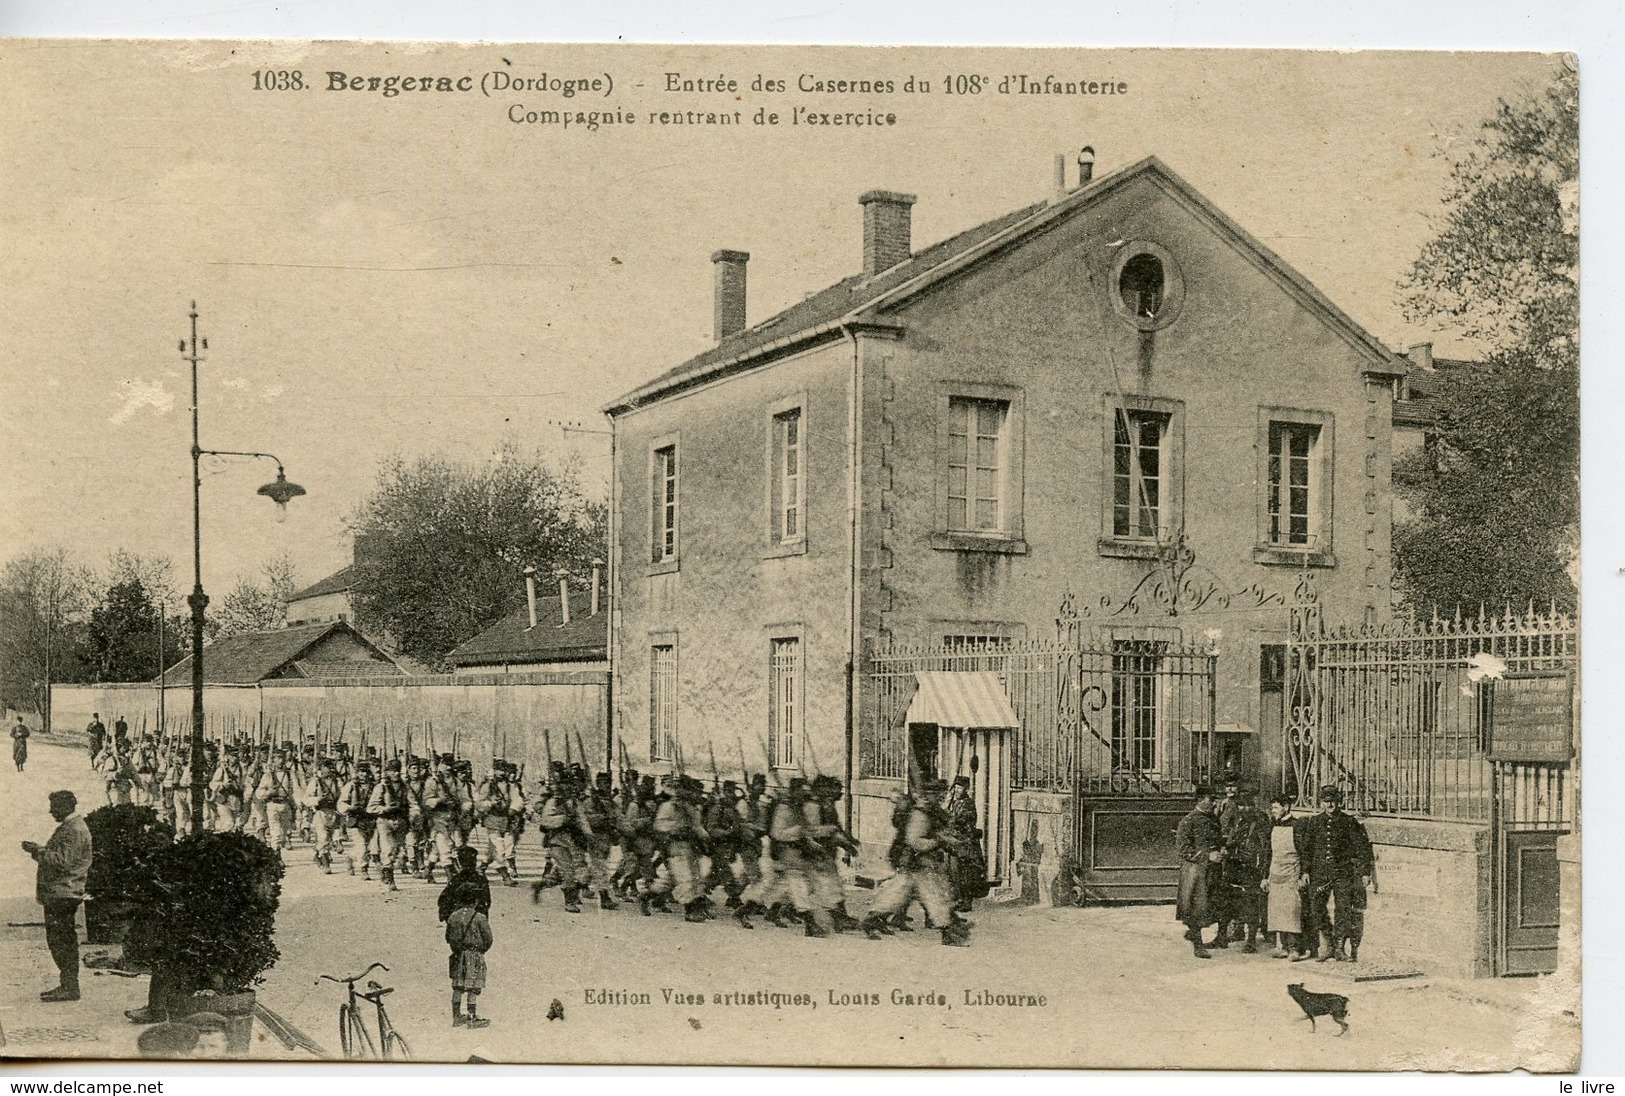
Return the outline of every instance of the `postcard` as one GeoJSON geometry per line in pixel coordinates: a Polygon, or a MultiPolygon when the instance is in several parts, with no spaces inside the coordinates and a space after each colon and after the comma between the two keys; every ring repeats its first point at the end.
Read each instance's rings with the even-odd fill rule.
{"type": "Polygon", "coordinates": [[[1313,1070],[1572,1071],[1579,1055],[1578,71],[1569,54],[1485,53],[15,40],[0,42],[0,342],[0,494],[0,692],[13,749],[0,814],[15,843],[0,859],[0,1057],[1313,1070]]]}

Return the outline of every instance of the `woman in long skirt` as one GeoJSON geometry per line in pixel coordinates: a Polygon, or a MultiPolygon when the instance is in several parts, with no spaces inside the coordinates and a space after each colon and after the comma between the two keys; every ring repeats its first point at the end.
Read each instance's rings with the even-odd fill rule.
{"type": "Polygon", "coordinates": [[[1273,825],[1271,829],[1264,886],[1267,892],[1266,923],[1268,932],[1276,937],[1276,947],[1272,954],[1276,958],[1292,957],[1296,961],[1309,955],[1299,947],[1302,928],[1302,893],[1300,888],[1303,866],[1297,847],[1297,819],[1292,816],[1290,798],[1279,794],[1271,802],[1270,809],[1273,825]]]}
{"type": "Polygon", "coordinates": [[[22,716],[18,716],[18,721],[11,729],[10,734],[13,741],[13,759],[18,773],[24,772],[28,754],[27,742],[31,732],[24,723],[22,716]]]}

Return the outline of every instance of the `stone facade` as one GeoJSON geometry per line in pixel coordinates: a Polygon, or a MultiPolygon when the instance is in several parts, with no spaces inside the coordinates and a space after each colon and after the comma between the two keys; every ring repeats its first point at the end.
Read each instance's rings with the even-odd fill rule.
{"type": "MultiPolygon", "coordinates": [[[[1252,584],[1287,598],[1307,570],[1333,619],[1354,619],[1388,610],[1394,358],[1303,280],[1154,159],[890,265],[875,250],[907,232],[908,195],[865,194],[865,274],[733,339],[610,407],[616,434],[613,657],[617,732],[640,759],[651,741],[652,647],[675,649],[678,733],[691,770],[712,744],[725,769],[758,768],[771,706],[769,656],[774,638],[800,639],[807,766],[846,777],[854,793],[854,825],[866,843],[884,840],[889,782],[865,779],[851,745],[873,705],[852,665],[869,643],[940,643],[948,636],[1053,637],[1060,595],[1122,601],[1155,565],[1156,543],[1118,534],[1113,506],[1116,424],[1131,410],[1162,423],[1158,541],[1184,537],[1206,579],[1232,591],[1252,584]],[[1270,545],[1267,489],[1271,422],[1303,424],[1313,433],[1314,496],[1309,544],[1270,545]],[[949,453],[968,444],[952,418],[978,406],[996,409],[996,495],[982,529],[954,516],[949,453]],[[773,542],[774,416],[794,407],[803,415],[805,530],[798,546],[773,542]],[[657,454],[676,448],[677,558],[657,558],[657,454]],[[1157,270],[1155,284],[1136,290],[1133,263],[1157,270]],[[842,307],[818,312],[844,286],[842,307]]],[[[1284,642],[1285,608],[1165,617],[1155,609],[1111,620],[1126,637],[1174,625],[1220,649],[1217,720],[1247,730],[1271,727],[1260,701],[1260,644],[1284,642]]],[[[1268,786],[1282,765],[1274,735],[1252,734],[1247,763],[1268,786]]]]}

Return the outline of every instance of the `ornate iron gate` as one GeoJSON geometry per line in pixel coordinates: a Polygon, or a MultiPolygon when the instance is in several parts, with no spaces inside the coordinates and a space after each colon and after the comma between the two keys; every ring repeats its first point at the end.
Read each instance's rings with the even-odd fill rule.
{"type": "Polygon", "coordinates": [[[1575,826],[1573,671],[1577,664],[1578,623],[1570,615],[1551,610],[1422,620],[1406,619],[1348,627],[1327,625],[1311,586],[1305,582],[1291,608],[1283,743],[1283,790],[1308,806],[1323,783],[1341,786],[1352,811],[1481,823],[1492,830],[1498,973],[1525,973],[1554,969],[1558,917],[1556,838],[1575,826]]]}
{"type": "Polygon", "coordinates": [[[1087,627],[1077,616],[1062,615],[1060,633],[1063,660],[1057,677],[1060,699],[1056,708],[1063,738],[1074,742],[1072,878],[1081,904],[1167,902],[1176,895],[1179,867],[1172,835],[1181,817],[1192,808],[1196,786],[1213,782],[1218,762],[1215,747],[1217,653],[1209,647],[1190,645],[1178,627],[1087,627]]]}
{"type": "Polygon", "coordinates": [[[990,640],[972,647],[959,644],[888,648],[868,652],[863,665],[870,707],[862,725],[861,776],[910,780],[913,770],[936,769],[936,729],[917,742],[906,721],[920,671],[991,672],[998,676],[1020,724],[1008,744],[1010,790],[1065,794],[1071,842],[1068,858],[1072,884],[1087,902],[1171,901],[1177,888],[1178,865],[1173,856],[1173,830],[1193,801],[1192,790],[1215,776],[1216,651],[1187,642],[1181,629],[1170,624],[1086,623],[1070,612],[1067,599],[1053,641],[990,640]]]}

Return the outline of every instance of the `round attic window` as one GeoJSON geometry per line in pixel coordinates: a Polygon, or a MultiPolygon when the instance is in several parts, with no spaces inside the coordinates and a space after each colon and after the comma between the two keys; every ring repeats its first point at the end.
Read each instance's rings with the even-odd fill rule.
{"type": "Polygon", "coordinates": [[[1110,294],[1113,307],[1121,317],[1142,330],[1155,330],[1167,325],[1177,316],[1183,300],[1184,285],[1179,269],[1167,251],[1158,245],[1144,241],[1133,241],[1122,246],[1113,267],[1110,294]]]}

